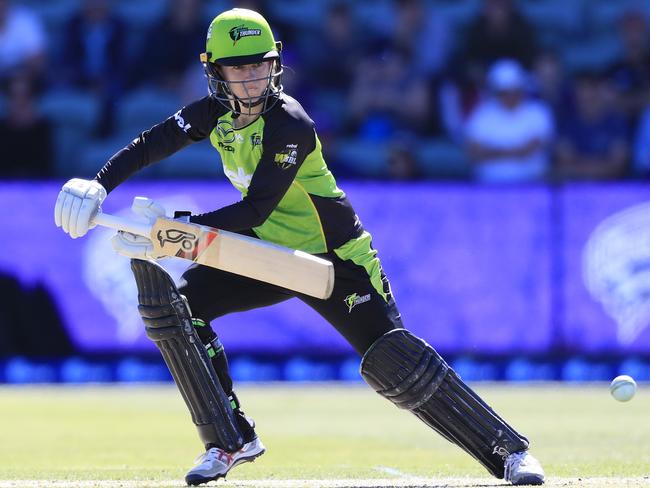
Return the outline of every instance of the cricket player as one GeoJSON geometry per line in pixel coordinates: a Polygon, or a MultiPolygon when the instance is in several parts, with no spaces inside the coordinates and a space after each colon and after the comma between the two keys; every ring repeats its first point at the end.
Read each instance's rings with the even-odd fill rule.
{"type": "MultiPolygon", "coordinates": [[[[205,53],[200,56],[207,77],[209,95],[182,108],[177,113],[137,137],[112,157],[92,180],[73,179],[64,185],[55,206],[55,223],[73,238],[85,235],[107,194],[138,170],[163,159],[189,145],[207,138],[220,155],[226,177],[242,194],[241,201],[206,213],[181,217],[195,223],[244,234],[323,257],[334,263],[335,283],[331,298],[324,300],[303,295],[270,284],[196,264],[185,270],[178,288],[153,260],[151,240],[120,231],[113,239],[114,249],[130,258],[138,287],[141,314],[149,337],[157,343],[190,410],[206,450],[185,478],[192,486],[226,476],[233,467],[264,454],[265,448],[235,395],[223,347],[210,322],[226,314],[275,304],[297,296],[337,328],[361,357],[361,375],[372,388],[400,408],[411,411],[427,425],[477,459],[490,473],[515,485],[544,483],[544,473],[539,463],[528,451],[529,441],[513,429],[470,389],[431,346],[405,329],[369,234],[325,163],[314,124],[300,104],[282,91],[281,42],[276,42],[267,21],[255,11],[234,8],[217,15],[208,28],[205,53]],[[186,329],[201,340],[194,341],[186,329]]],[[[165,212],[155,201],[141,199],[133,210],[153,220],[165,212]]]]}

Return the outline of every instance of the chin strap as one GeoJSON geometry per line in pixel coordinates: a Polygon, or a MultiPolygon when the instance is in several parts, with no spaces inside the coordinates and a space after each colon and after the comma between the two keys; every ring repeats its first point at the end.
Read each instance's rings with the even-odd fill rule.
{"type": "Polygon", "coordinates": [[[260,96],[259,100],[253,103],[245,103],[238,97],[231,93],[233,97],[233,102],[235,106],[232,117],[234,119],[238,118],[241,115],[254,115],[250,113],[250,109],[265,103],[267,99],[270,95],[266,96],[266,92],[260,96]],[[249,113],[247,114],[242,111],[242,106],[249,109],[249,113]]]}

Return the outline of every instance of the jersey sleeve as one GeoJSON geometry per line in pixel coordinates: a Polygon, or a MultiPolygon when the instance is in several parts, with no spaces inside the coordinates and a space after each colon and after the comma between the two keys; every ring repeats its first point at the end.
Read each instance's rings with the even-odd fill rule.
{"type": "Polygon", "coordinates": [[[262,156],[252,177],[246,196],[239,202],[205,214],[191,216],[190,221],[196,223],[231,231],[241,231],[262,225],[276,207],[286,193],[305,159],[316,147],[316,138],[312,121],[292,120],[281,125],[267,124],[264,130],[262,156]]]}
{"type": "Polygon", "coordinates": [[[128,145],[112,156],[98,173],[95,178],[109,193],[116,187],[134,173],[173,154],[183,148],[208,137],[218,118],[227,110],[211,97],[207,96],[186,106],[162,122],[143,132],[128,145]]]}

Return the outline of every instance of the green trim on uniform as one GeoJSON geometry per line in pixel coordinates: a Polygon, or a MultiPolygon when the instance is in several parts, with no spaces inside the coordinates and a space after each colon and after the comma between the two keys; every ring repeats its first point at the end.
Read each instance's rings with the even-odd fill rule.
{"type": "Polygon", "coordinates": [[[381,295],[387,303],[389,294],[385,293],[381,273],[382,270],[380,261],[377,255],[377,251],[371,247],[372,241],[371,235],[365,230],[360,237],[351,240],[347,242],[342,246],[334,250],[335,254],[342,260],[350,260],[355,264],[363,267],[369,275],[371,282],[377,293],[381,295]]]}
{"type": "Polygon", "coordinates": [[[192,318],[192,323],[194,327],[206,327],[207,325],[207,323],[201,319],[196,318],[192,318]]]}
{"type": "MultiPolygon", "coordinates": [[[[310,195],[331,198],[339,198],[345,195],[338,187],[324,160],[320,142],[315,134],[316,146],[305,158],[288,190],[264,223],[252,229],[260,239],[313,254],[328,252],[326,238],[319,214],[310,195]]],[[[262,116],[242,128],[235,128],[231,111],[219,118],[209,137],[211,143],[220,154],[224,173],[236,189],[245,197],[254,173],[262,156],[265,120],[262,116]]]]}

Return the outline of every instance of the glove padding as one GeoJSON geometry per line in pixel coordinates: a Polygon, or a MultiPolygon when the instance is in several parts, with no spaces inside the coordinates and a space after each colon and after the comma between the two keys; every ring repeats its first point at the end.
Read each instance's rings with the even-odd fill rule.
{"type": "Polygon", "coordinates": [[[144,260],[151,259],[158,259],[165,256],[154,254],[153,244],[150,239],[127,232],[123,231],[119,231],[111,240],[111,242],[114,252],[132,259],[140,259],[144,260]]]}
{"type": "Polygon", "coordinates": [[[68,181],[62,188],[59,194],[56,202],[54,216],[56,225],[73,238],[81,237],[85,235],[89,229],[95,226],[92,220],[99,210],[101,204],[106,197],[107,193],[103,186],[96,181],[75,178],[68,181]]]}
{"type": "Polygon", "coordinates": [[[147,220],[149,224],[153,224],[160,217],[165,217],[166,211],[162,205],[154,200],[144,197],[135,197],[131,208],[133,212],[147,220]]]}
{"type": "MultiPolygon", "coordinates": [[[[150,239],[127,232],[123,231],[119,231],[110,241],[115,252],[132,259],[158,259],[165,256],[155,255],[153,252],[153,245],[150,239]]],[[[149,224],[153,224],[159,217],[165,217],[166,213],[165,208],[160,204],[154,200],[143,197],[135,197],[131,208],[133,212],[140,216],[145,218],[149,224]]]]}

